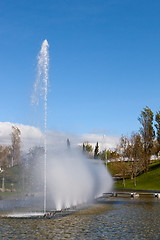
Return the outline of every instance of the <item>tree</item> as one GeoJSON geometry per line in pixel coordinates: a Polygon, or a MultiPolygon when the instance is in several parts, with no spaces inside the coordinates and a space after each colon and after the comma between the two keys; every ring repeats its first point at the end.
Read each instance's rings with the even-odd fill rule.
{"type": "Polygon", "coordinates": [[[116,164],[117,169],[119,170],[119,173],[122,177],[123,181],[123,185],[125,188],[125,178],[129,175],[129,171],[130,169],[128,161],[130,158],[130,150],[129,139],[127,137],[123,136],[120,139],[120,143],[118,147],[119,154],[120,156],[119,160],[116,164]]]}
{"type": "Polygon", "coordinates": [[[157,141],[156,142],[156,147],[157,145],[156,149],[157,147],[156,154],[157,152],[157,155],[160,150],[160,111],[158,111],[157,113],[156,111],[155,119],[156,123],[155,126],[157,131],[156,134],[156,139],[157,141]]]}
{"type": "Polygon", "coordinates": [[[1,145],[0,146],[0,167],[4,169],[4,168],[8,167],[9,164],[8,163],[9,147],[5,146],[7,147],[5,147],[1,145]]]}
{"type": "Polygon", "coordinates": [[[83,152],[84,154],[86,150],[86,148],[85,143],[84,142],[82,146],[83,152]]]}
{"type": "Polygon", "coordinates": [[[115,162],[115,165],[117,169],[119,174],[117,175],[120,175],[122,177],[122,181],[124,188],[126,184],[126,183],[125,179],[129,176],[129,172],[130,168],[129,163],[121,160],[122,161],[117,162],[119,161],[115,162]]]}
{"type": "Polygon", "coordinates": [[[70,149],[70,141],[71,140],[67,139],[67,148],[70,149]]]}
{"type": "Polygon", "coordinates": [[[12,162],[12,166],[16,165],[20,163],[20,151],[21,137],[20,139],[21,132],[18,127],[14,126],[12,126],[11,141],[12,143],[11,148],[12,162]]]}
{"type": "Polygon", "coordinates": [[[144,171],[148,172],[148,166],[150,162],[150,158],[152,153],[153,143],[155,135],[154,129],[153,126],[153,113],[152,111],[149,107],[145,106],[147,107],[142,110],[140,116],[138,119],[140,122],[142,126],[140,129],[141,136],[142,136],[144,152],[144,164],[143,162],[144,167],[144,171]]]}
{"type": "Polygon", "coordinates": [[[97,141],[94,152],[94,159],[98,159],[99,153],[99,146],[97,141]]]}
{"type": "Polygon", "coordinates": [[[40,191],[41,188],[42,190],[42,185],[44,174],[44,147],[35,146],[31,148],[30,148],[28,153],[26,156],[24,168],[23,170],[24,174],[24,185],[26,190],[30,192],[31,191],[40,191]]]}
{"type": "Polygon", "coordinates": [[[112,151],[108,150],[107,153],[107,158],[111,161],[113,161],[119,158],[120,156],[116,148],[114,151],[112,151]]]}
{"type": "Polygon", "coordinates": [[[85,147],[86,151],[91,153],[93,150],[93,148],[91,144],[87,143],[85,147]]]}
{"type": "Polygon", "coordinates": [[[92,154],[93,149],[92,145],[87,142],[88,143],[83,143],[83,153],[84,153],[89,156],[93,155],[92,154]]]}
{"type": "Polygon", "coordinates": [[[142,167],[143,159],[144,158],[143,151],[143,145],[140,134],[139,133],[136,133],[132,134],[130,143],[131,145],[131,161],[132,159],[131,163],[131,167],[132,173],[131,177],[132,177],[134,181],[134,185],[136,186],[136,178],[139,171],[141,171],[142,167]]]}
{"type": "Polygon", "coordinates": [[[120,154],[122,160],[125,161],[127,157],[127,161],[128,160],[130,152],[129,151],[129,139],[126,137],[122,135],[120,139],[120,143],[118,147],[119,150],[118,150],[120,154]]]}
{"type": "Polygon", "coordinates": [[[107,150],[103,150],[100,154],[101,161],[102,160],[106,162],[107,160],[107,153],[108,151],[107,150]]]}

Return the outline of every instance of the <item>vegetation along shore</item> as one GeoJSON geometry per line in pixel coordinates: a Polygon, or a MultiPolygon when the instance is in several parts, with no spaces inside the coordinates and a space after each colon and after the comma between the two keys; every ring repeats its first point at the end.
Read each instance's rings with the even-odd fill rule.
{"type": "MultiPolygon", "coordinates": [[[[115,181],[114,187],[119,189],[152,190],[160,190],[160,111],[157,111],[155,115],[149,107],[145,107],[141,112],[138,119],[141,125],[140,129],[136,134],[135,132],[129,137],[121,136],[118,146],[114,149],[105,149],[99,150],[99,143],[97,142],[94,148],[89,142],[84,142],[81,147],[82,153],[92,160],[102,160],[109,170],[115,181]]],[[[21,153],[21,131],[15,126],[13,126],[11,136],[11,146],[6,146],[0,145],[0,196],[15,194],[17,192],[22,192],[29,191],[28,187],[32,182],[33,178],[31,170],[37,166],[36,159],[43,155],[44,151],[43,147],[35,146],[26,153],[21,153]]],[[[66,144],[68,148],[71,148],[70,140],[68,138],[66,144]]]]}

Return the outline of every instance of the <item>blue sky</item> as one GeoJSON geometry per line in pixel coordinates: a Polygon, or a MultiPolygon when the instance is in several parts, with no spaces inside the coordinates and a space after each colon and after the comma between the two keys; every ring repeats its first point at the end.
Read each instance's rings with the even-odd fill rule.
{"type": "Polygon", "coordinates": [[[0,77],[1,81],[0,102],[0,121],[34,125],[33,112],[31,105],[31,97],[36,74],[37,56],[44,38],[48,40],[50,46],[49,50],[50,58],[49,83],[48,106],[48,129],[77,134],[96,133],[119,136],[123,134],[128,134],[139,129],[140,125],[137,119],[142,109],[147,105],[155,112],[160,109],[160,97],[159,93],[160,83],[160,0],[60,0],[0,0],[0,77]]]}

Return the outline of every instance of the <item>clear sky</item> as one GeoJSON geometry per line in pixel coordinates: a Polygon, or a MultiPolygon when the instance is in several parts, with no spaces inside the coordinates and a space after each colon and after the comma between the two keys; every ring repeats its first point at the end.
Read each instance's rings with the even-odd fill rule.
{"type": "Polygon", "coordinates": [[[0,0],[0,88],[0,121],[33,125],[31,98],[33,86],[36,76],[37,56],[44,38],[48,40],[50,46],[49,50],[50,58],[48,105],[48,129],[77,134],[96,133],[119,136],[123,134],[128,134],[139,129],[140,125],[137,119],[142,109],[147,105],[155,112],[160,109],[160,0],[14,0],[0,0]]]}

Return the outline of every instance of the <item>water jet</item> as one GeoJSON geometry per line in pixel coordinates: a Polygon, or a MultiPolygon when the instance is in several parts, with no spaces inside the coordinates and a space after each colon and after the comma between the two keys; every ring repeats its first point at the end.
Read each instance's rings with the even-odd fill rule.
{"type": "MultiPolygon", "coordinates": [[[[99,159],[95,161],[86,157],[78,147],[71,147],[69,138],[66,138],[63,145],[59,143],[58,149],[55,145],[53,145],[51,136],[49,139],[47,128],[47,123],[48,79],[49,59],[49,55],[48,51],[49,45],[47,40],[44,40],[42,44],[40,52],[38,56],[38,76],[35,82],[33,101],[36,106],[39,102],[39,98],[42,98],[43,106],[43,151],[41,151],[39,156],[34,160],[36,164],[30,172],[34,176],[35,182],[32,190],[30,191],[34,192],[34,197],[25,197],[25,206],[27,210],[29,208],[33,210],[25,213],[22,210],[22,214],[10,214],[9,217],[32,217],[43,217],[50,218],[65,211],[70,211],[81,205],[94,201],[95,198],[102,196],[104,192],[110,192],[113,184],[112,178],[107,170],[105,165],[99,159]],[[66,139],[67,139],[67,150],[66,147],[66,139]],[[42,205],[42,197],[43,199],[43,208],[42,205]]],[[[17,204],[23,201],[22,199],[16,202],[17,204]]]]}

